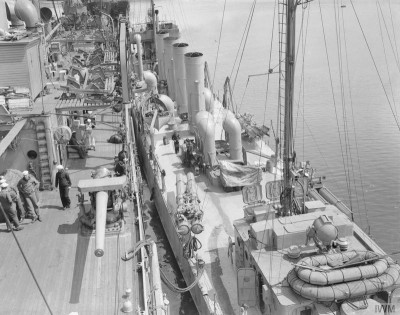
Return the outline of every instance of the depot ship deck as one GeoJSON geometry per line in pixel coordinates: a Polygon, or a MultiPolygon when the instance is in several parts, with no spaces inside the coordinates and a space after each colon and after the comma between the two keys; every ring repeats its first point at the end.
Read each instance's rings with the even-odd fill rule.
{"type": "MultiPolygon", "coordinates": [[[[104,110],[96,118],[96,126],[94,133],[96,140],[96,151],[90,150],[86,159],[69,159],[66,163],[72,182],[72,188],[70,192],[71,209],[63,210],[58,191],[40,191],[40,203],[42,222],[31,223],[27,218],[22,225],[25,230],[14,232],[54,314],[67,314],[74,312],[81,314],[120,314],[125,290],[129,288],[134,291],[134,261],[124,262],[120,257],[132,247],[135,228],[132,211],[125,212],[125,230],[119,234],[105,236],[105,254],[100,259],[94,255],[95,238],[82,236],[80,232],[80,224],[78,218],[81,210],[78,204],[77,186],[80,179],[90,179],[91,171],[99,167],[113,168],[114,157],[122,149],[122,145],[107,143],[107,140],[115,131],[119,124],[118,117],[109,110],[104,110]]],[[[12,234],[6,232],[6,226],[3,222],[0,226],[0,287],[2,288],[0,296],[0,314],[49,314],[44,302],[12,234]]],[[[44,98],[45,109],[54,108],[58,100],[53,99],[58,94],[51,94],[44,98]]],[[[34,107],[41,109],[41,98],[34,107]]]]}

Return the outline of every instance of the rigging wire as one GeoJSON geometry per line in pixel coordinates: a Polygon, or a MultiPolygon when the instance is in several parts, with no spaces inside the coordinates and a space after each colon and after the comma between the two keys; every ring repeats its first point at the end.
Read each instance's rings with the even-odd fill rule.
{"type": "Polygon", "coordinates": [[[232,91],[234,91],[238,75],[241,64],[243,57],[244,53],[248,38],[249,32],[250,31],[253,18],[256,4],[258,0],[254,0],[254,4],[251,9],[251,15],[249,24],[245,38],[245,42],[244,42],[242,51],[240,59],[236,72],[232,87],[232,91]]]}
{"type": "Polygon", "coordinates": [[[224,2],[224,4],[223,11],[219,36],[217,51],[215,63],[214,72],[213,77],[212,86],[214,86],[214,84],[216,72],[218,62],[219,52],[221,40],[222,33],[224,20],[225,14],[226,4],[226,0],[224,2]]]}
{"type": "MultiPolygon", "coordinates": [[[[386,51],[385,43],[382,28],[380,16],[378,12],[378,16],[379,26],[381,37],[383,50],[385,58],[386,68],[388,76],[389,84],[392,95],[393,105],[394,103],[394,110],[397,117],[398,115],[396,105],[391,78],[389,68],[386,51]]],[[[378,0],[377,3],[377,11],[378,11],[378,7],[382,17],[386,30],[389,41],[389,43],[391,43],[391,39],[388,31],[386,25],[381,6],[378,0]]],[[[396,60],[398,68],[399,67],[398,60],[396,60]]],[[[395,59],[396,59],[396,55],[394,55],[395,59]]],[[[392,48],[393,50],[393,45],[392,48]]]]}
{"type": "MultiPolygon", "coordinates": [[[[383,23],[385,27],[386,32],[389,39],[389,43],[391,47],[396,63],[398,69],[400,72],[400,66],[398,58],[397,44],[395,40],[396,40],[395,36],[394,36],[395,48],[393,45],[391,37],[389,32],[388,27],[386,23],[379,0],[377,0],[376,3],[379,8],[380,12],[382,16],[383,23]]],[[[378,14],[378,19],[379,17],[379,12],[378,14]]],[[[379,22],[380,24],[380,20],[379,18],[379,22]]]]}
{"type": "MultiPolygon", "coordinates": [[[[348,131],[347,125],[346,104],[344,87],[343,72],[343,60],[342,39],[341,35],[342,35],[341,25],[339,21],[340,19],[340,11],[341,6],[339,5],[337,0],[335,0],[334,3],[335,26],[337,47],[337,55],[339,72],[340,92],[340,102],[342,107],[343,135],[342,133],[344,145],[342,142],[341,145],[342,157],[344,156],[343,160],[343,164],[346,181],[348,197],[350,204],[350,209],[353,209],[352,202],[352,187],[350,181],[350,171],[349,164],[350,166],[349,155],[350,157],[349,148],[349,143],[347,129],[348,131]]],[[[339,121],[337,121],[338,128],[340,128],[339,121]]]]}
{"type": "MultiPolygon", "coordinates": [[[[324,24],[322,11],[321,4],[320,0],[318,1],[320,14],[322,29],[323,34],[325,49],[325,54],[326,56],[329,75],[331,90],[332,95],[332,99],[334,107],[336,120],[336,125],[338,130],[338,134],[340,146],[341,149],[343,146],[342,141],[339,124],[338,111],[336,104],[336,100],[334,90],[333,84],[332,73],[329,58],[325,28],[324,24]]],[[[341,153],[343,164],[345,174],[346,174],[345,161],[343,153],[343,150],[341,150],[341,153]]]]}
{"type": "Polygon", "coordinates": [[[355,15],[357,20],[364,39],[365,43],[367,47],[372,61],[374,66],[383,90],[390,108],[392,115],[399,130],[400,132],[400,124],[397,117],[394,112],[393,108],[386,90],[381,76],[374,58],[370,47],[363,29],[356,10],[355,8],[352,0],[350,0],[351,6],[352,4],[353,11],[355,15]]]}
{"type": "Polygon", "coordinates": [[[251,19],[253,8],[255,4],[255,1],[253,1],[248,17],[246,23],[239,45],[235,58],[230,75],[229,77],[231,78],[233,74],[234,69],[236,65],[237,60],[242,46],[243,40],[245,36],[249,23],[251,19]]]}
{"type": "Polygon", "coordinates": [[[395,45],[395,49],[396,55],[395,53],[395,58],[397,61],[398,67],[400,71],[399,63],[400,63],[399,59],[399,55],[397,43],[396,34],[394,27],[392,11],[391,4],[391,0],[388,1],[389,5],[389,9],[391,22],[393,37],[395,45]]]}
{"type": "MultiPolygon", "coordinates": [[[[350,116],[352,120],[353,131],[354,137],[354,141],[356,148],[356,153],[358,169],[361,187],[362,195],[362,199],[364,207],[365,212],[365,216],[368,230],[368,234],[370,234],[370,226],[369,221],[364,192],[361,168],[360,157],[358,148],[358,144],[357,133],[355,127],[354,112],[351,83],[350,77],[349,62],[345,26],[343,15],[343,10],[341,10],[342,14],[343,35],[344,43],[344,48],[346,59],[345,57],[345,62],[347,74],[347,78],[348,90],[350,102],[350,116]]],[[[362,217],[360,207],[360,203],[358,195],[358,191],[355,179],[356,179],[353,160],[351,153],[350,147],[349,147],[351,166],[355,197],[357,202],[357,207],[360,218],[362,217]]]]}

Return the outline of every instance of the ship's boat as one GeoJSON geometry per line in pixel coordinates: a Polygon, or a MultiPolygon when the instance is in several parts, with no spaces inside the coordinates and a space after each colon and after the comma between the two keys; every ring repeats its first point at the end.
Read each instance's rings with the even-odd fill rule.
{"type": "Polygon", "coordinates": [[[308,283],[316,285],[329,285],[344,282],[373,278],[381,275],[389,268],[389,261],[385,258],[378,259],[380,256],[371,251],[357,251],[353,250],[353,251],[307,257],[300,260],[296,265],[295,270],[298,278],[308,283]],[[369,264],[354,266],[358,262],[369,261],[369,264]],[[331,268],[331,267],[343,265],[343,268],[331,268]],[[346,263],[352,266],[346,268],[346,263]]]}
{"type": "MultiPolygon", "coordinates": [[[[300,267],[296,267],[288,273],[287,280],[291,288],[297,293],[303,297],[318,302],[331,302],[360,297],[376,293],[387,289],[393,286],[399,278],[400,274],[400,270],[398,265],[390,263],[385,259],[379,259],[373,264],[357,267],[334,269],[331,276],[328,272],[309,269],[310,273],[304,272],[305,268],[300,267]],[[326,275],[330,280],[325,281],[326,285],[318,285],[311,282],[324,282],[319,280],[326,275]],[[305,279],[308,273],[310,279],[305,279]],[[387,266],[386,270],[380,271],[386,267],[387,266]],[[301,275],[300,279],[299,270],[301,275]]],[[[312,263],[316,266],[340,257],[347,257],[343,253],[335,254],[320,255],[308,258],[303,263],[312,263]]],[[[377,255],[372,252],[365,252],[365,257],[372,255],[377,255]]],[[[349,256],[360,254],[364,255],[354,250],[349,256]]]]}

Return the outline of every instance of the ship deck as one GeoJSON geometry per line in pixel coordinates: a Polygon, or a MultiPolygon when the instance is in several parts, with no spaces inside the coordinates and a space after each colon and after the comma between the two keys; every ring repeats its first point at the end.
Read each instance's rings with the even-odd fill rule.
{"type": "MultiPolygon", "coordinates": [[[[200,201],[200,207],[204,212],[203,223],[205,230],[195,237],[203,244],[199,251],[205,263],[205,269],[218,297],[218,301],[224,314],[240,314],[240,307],[237,301],[237,271],[233,260],[228,255],[228,240],[230,236],[234,241],[234,234],[233,221],[243,218],[243,201],[241,191],[225,192],[221,186],[213,185],[204,173],[196,176],[197,194],[200,201]]],[[[166,174],[165,178],[166,188],[163,199],[167,200],[169,209],[176,209],[176,174],[194,172],[193,168],[184,167],[182,149],[179,154],[175,154],[173,141],[164,146],[162,139],[155,142],[155,155],[166,174]]],[[[246,148],[248,164],[255,165],[266,165],[266,156],[272,152],[268,146],[264,145],[263,157],[255,154],[252,145],[248,144],[246,148]]],[[[182,145],[185,138],[195,138],[188,132],[188,125],[181,124],[178,130],[181,136],[180,144],[182,145]]],[[[166,126],[156,132],[158,140],[165,135],[170,138],[173,132],[166,126]]],[[[264,172],[263,179],[260,185],[264,186],[266,182],[274,180],[275,175],[264,172]]],[[[258,309],[252,308],[246,311],[250,314],[260,314],[258,309]]],[[[224,160],[228,158],[224,155],[217,155],[217,159],[224,160]]],[[[150,144],[150,137],[148,136],[146,141],[150,144]]],[[[216,131],[216,135],[221,133],[216,131]]]]}
{"type": "MultiPolygon", "coordinates": [[[[130,288],[135,292],[133,285],[133,261],[125,262],[120,258],[132,245],[134,232],[133,215],[130,211],[125,214],[125,230],[116,235],[105,236],[105,255],[101,258],[94,257],[95,241],[94,236],[90,237],[81,236],[78,218],[80,211],[77,196],[77,185],[80,179],[90,179],[91,171],[99,167],[113,168],[114,157],[121,149],[121,145],[107,143],[107,139],[114,134],[119,122],[116,116],[111,118],[112,114],[110,110],[102,110],[102,115],[97,116],[95,128],[93,134],[96,139],[96,151],[89,151],[86,159],[71,159],[67,161],[67,166],[72,182],[72,188],[70,192],[71,209],[63,210],[58,191],[40,191],[40,209],[43,222],[32,223],[27,218],[22,225],[25,229],[15,233],[36,278],[54,314],[69,314],[73,312],[80,314],[120,314],[125,290],[130,288]]],[[[6,232],[6,225],[0,223],[0,314],[49,314],[45,304],[12,234],[6,232]]],[[[45,98],[45,108],[54,108],[54,93],[45,98]]],[[[36,107],[41,109],[41,104],[36,107]]]]}

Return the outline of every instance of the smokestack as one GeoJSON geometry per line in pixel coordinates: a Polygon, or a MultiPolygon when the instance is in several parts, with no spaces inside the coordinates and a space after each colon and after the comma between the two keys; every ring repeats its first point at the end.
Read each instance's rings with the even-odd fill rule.
{"type": "Polygon", "coordinates": [[[189,115],[189,122],[192,126],[195,125],[195,118],[198,112],[205,110],[204,83],[204,65],[203,54],[198,52],[191,52],[185,54],[185,66],[187,82],[186,83],[186,88],[188,101],[189,115]]]}
{"type": "Polygon", "coordinates": [[[21,20],[25,22],[26,28],[36,28],[38,23],[39,23],[39,17],[38,12],[35,6],[30,1],[26,0],[17,0],[14,8],[16,16],[21,20]]]}
{"type": "Polygon", "coordinates": [[[172,44],[179,38],[170,36],[163,39],[164,43],[164,63],[166,75],[166,77],[168,85],[168,93],[172,100],[176,100],[175,91],[175,76],[173,64],[175,62],[172,62],[173,56],[172,44]]]}
{"type": "Polygon", "coordinates": [[[187,51],[188,43],[174,43],[173,46],[173,54],[175,78],[174,86],[175,88],[175,97],[178,107],[178,113],[180,114],[184,113],[188,113],[188,105],[186,87],[186,79],[185,60],[184,56],[187,51]]]}
{"type": "Polygon", "coordinates": [[[95,256],[100,257],[104,256],[104,246],[105,232],[106,218],[108,198],[108,192],[102,191],[98,191],[95,196],[96,200],[96,218],[95,241],[95,256]]]}
{"type": "Polygon", "coordinates": [[[139,34],[135,34],[134,38],[134,42],[135,40],[137,46],[138,62],[138,70],[139,80],[142,81],[143,81],[143,70],[142,53],[141,37],[139,34]]]}
{"type": "Polygon", "coordinates": [[[169,35],[168,31],[166,30],[162,30],[157,33],[156,37],[157,45],[156,43],[157,49],[156,54],[158,62],[158,75],[161,81],[162,80],[166,80],[166,74],[164,62],[164,38],[168,37],[169,35]]]}

